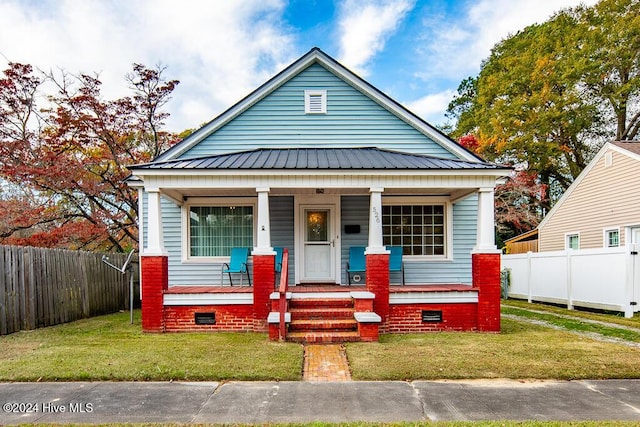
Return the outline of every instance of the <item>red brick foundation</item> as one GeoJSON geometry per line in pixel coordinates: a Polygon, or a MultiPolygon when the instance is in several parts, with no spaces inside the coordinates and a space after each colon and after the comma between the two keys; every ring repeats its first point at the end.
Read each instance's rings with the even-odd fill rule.
{"type": "Polygon", "coordinates": [[[268,330],[267,318],[270,311],[270,294],[274,291],[275,275],[275,254],[273,255],[253,255],[253,289],[254,303],[253,307],[254,323],[254,330],[264,332],[268,330]]]}
{"type": "Polygon", "coordinates": [[[381,329],[383,329],[389,314],[389,254],[366,254],[366,289],[374,294],[375,298],[373,302],[373,311],[382,318],[381,329]]]}
{"type": "Polygon", "coordinates": [[[268,325],[268,329],[269,339],[271,341],[279,341],[280,337],[279,330],[279,324],[275,323],[272,323],[268,325]]]}
{"type": "Polygon", "coordinates": [[[163,309],[163,296],[164,292],[168,287],[168,256],[146,256],[142,255],[140,260],[141,264],[142,298],[141,309],[142,307],[142,327],[144,332],[164,332],[163,309]]]}
{"type": "Polygon", "coordinates": [[[472,282],[474,287],[479,289],[478,314],[478,330],[488,332],[500,332],[500,299],[501,295],[500,274],[500,253],[483,254],[479,254],[472,254],[472,282]]]}
{"type": "Polygon", "coordinates": [[[360,341],[367,342],[377,342],[379,339],[379,325],[376,323],[358,323],[358,330],[360,338],[360,341]]]}
{"type": "Polygon", "coordinates": [[[473,303],[429,304],[418,304],[394,304],[390,306],[389,316],[386,327],[386,333],[403,333],[426,332],[449,331],[471,331],[478,330],[477,319],[478,321],[477,304],[473,303]],[[422,310],[442,311],[442,322],[422,322],[422,310]]]}
{"type": "Polygon", "coordinates": [[[164,321],[165,331],[170,332],[193,331],[243,331],[248,332],[254,330],[253,305],[231,305],[176,306],[165,306],[164,311],[164,321]],[[209,325],[199,325],[195,323],[195,313],[215,313],[215,324],[209,325]]]}

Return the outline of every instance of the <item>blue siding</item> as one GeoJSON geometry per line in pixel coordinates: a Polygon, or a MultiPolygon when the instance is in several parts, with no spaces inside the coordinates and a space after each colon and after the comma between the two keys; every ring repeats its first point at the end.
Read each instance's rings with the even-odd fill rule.
{"type": "Polygon", "coordinates": [[[318,64],[314,64],[277,89],[220,129],[180,156],[182,158],[200,157],[261,148],[320,147],[376,147],[411,153],[431,155],[453,159],[457,157],[442,147],[318,64]],[[304,90],[327,89],[327,114],[317,115],[304,114],[304,90]]]}
{"type": "Polygon", "coordinates": [[[341,223],[342,227],[341,258],[342,262],[341,269],[341,283],[345,284],[349,282],[346,274],[346,265],[349,259],[349,248],[352,246],[367,246],[368,242],[368,232],[369,218],[368,218],[370,198],[367,194],[360,196],[343,196],[341,199],[341,223]],[[344,231],[346,225],[360,225],[360,233],[354,234],[346,234],[344,231]]]}
{"type": "Polygon", "coordinates": [[[288,282],[290,286],[295,284],[295,248],[294,237],[295,233],[294,222],[294,200],[293,196],[271,196],[269,200],[272,246],[287,248],[289,252],[289,268],[288,270],[289,278],[288,282]]]}

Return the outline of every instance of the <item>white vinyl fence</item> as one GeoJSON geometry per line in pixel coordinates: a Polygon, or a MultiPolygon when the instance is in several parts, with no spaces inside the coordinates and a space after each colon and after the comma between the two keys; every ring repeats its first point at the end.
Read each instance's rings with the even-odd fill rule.
{"type": "Polygon", "coordinates": [[[640,311],[639,301],[640,297],[640,245],[634,244],[626,247],[560,251],[506,255],[502,255],[502,270],[509,269],[510,277],[508,297],[560,304],[566,304],[568,308],[579,307],[593,308],[624,312],[626,317],[632,317],[634,312],[640,311]]]}

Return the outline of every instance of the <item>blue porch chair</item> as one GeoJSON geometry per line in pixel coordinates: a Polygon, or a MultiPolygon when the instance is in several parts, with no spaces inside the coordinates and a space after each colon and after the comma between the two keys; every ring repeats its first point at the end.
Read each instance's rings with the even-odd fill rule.
{"type": "Polygon", "coordinates": [[[275,285],[277,288],[278,284],[278,277],[281,273],[284,248],[282,247],[274,247],[274,251],[276,252],[275,259],[275,264],[274,269],[275,273],[274,275],[275,285]]]}
{"type": "Polygon", "coordinates": [[[389,273],[396,272],[401,272],[402,276],[402,284],[404,287],[405,281],[404,268],[402,259],[403,255],[403,248],[399,246],[389,246],[385,248],[390,251],[389,268],[389,273]]]}
{"type": "Polygon", "coordinates": [[[247,264],[249,253],[249,248],[232,248],[231,251],[230,263],[224,263],[221,272],[221,284],[223,284],[223,279],[225,272],[229,277],[230,285],[233,286],[231,273],[240,274],[240,284],[242,287],[242,278],[245,273],[248,276],[249,286],[252,286],[249,272],[247,264]]]}
{"type": "Polygon", "coordinates": [[[351,274],[361,273],[364,275],[366,270],[365,247],[356,246],[358,247],[350,247],[349,254],[349,260],[347,263],[347,270],[348,284],[351,285],[351,274]]]}

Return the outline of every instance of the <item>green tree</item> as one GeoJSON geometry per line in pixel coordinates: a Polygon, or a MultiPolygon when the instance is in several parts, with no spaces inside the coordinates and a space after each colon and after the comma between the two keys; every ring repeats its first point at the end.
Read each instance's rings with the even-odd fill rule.
{"type": "MultiPolygon", "coordinates": [[[[631,138],[637,136],[640,119],[638,115],[639,91],[638,77],[640,48],[639,21],[640,0],[604,0],[592,8],[579,7],[562,11],[545,23],[530,26],[497,44],[482,65],[479,75],[463,81],[448,109],[448,116],[457,120],[452,137],[458,138],[468,133],[478,137],[480,153],[488,159],[519,166],[537,175],[540,182],[553,192],[565,190],[583,169],[604,140],[631,138]]],[[[542,201],[543,211],[550,207],[550,200],[542,201]]]]}
{"type": "Polygon", "coordinates": [[[582,72],[580,83],[587,89],[586,95],[598,100],[604,107],[603,115],[609,123],[616,124],[608,130],[607,135],[615,135],[616,140],[632,140],[637,138],[640,126],[640,2],[636,0],[603,0],[591,8],[579,8],[577,15],[577,25],[574,32],[576,39],[585,41],[580,46],[578,57],[583,61],[580,68],[582,72]]]}

